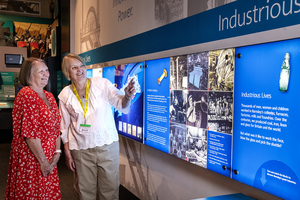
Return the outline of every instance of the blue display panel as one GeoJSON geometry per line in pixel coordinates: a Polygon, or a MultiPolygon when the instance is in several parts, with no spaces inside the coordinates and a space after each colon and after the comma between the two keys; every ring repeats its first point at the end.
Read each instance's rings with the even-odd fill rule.
{"type": "Polygon", "coordinates": [[[207,156],[207,169],[208,169],[221,174],[225,176],[230,177],[231,163],[231,150],[232,144],[231,146],[232,136],[230,135],[216,132],[212,131],[208,131],[208,135],[207,156]]]}
{"type": "MultiPolygon", "coordinates": [[[[102,77],[107,79],[112,83],[114,84],[115,82],[115,67],[113,66],[109,66],[111,67],[107,67],[103,68],[103,72],[102,77]]],[[[112,111],[113,115],[115,111],[114,107],[111,107],[112,111]]]]}
{"type": "Polygon", "coordinates": [[[143,142],[143,112],[144,90],[144,62],[140,62],[134,63],[124,65],[120,65],[116,66],[115,71],[115,83],[117,88],[121,90],[125,95],[124,89],[132,79],[134,80],[135,84],[134,84],[136,92],[135,96],[132,98],[130,110],[128,114],[125,114],[115,110],[115,121],[117,129],[120,134],[139,142],[143,142]]]}
{"type": "Polygon", "coordinates": [[[149,146],[153,147],[169,154],[169,107],[170,85],[170,58],[165,58],[156,60],[146,61],[145,78],[145,134],[145,139],[144,143],[149,146]]]}
{"type": "Polygon", "coordinates": [[[92,78],[93,76],[93,69],[87,69],[87,75],[86,73],[87,78],[92,78]]]}
{"type": "Polygon", "coordinates": [[[289,40],[271,43],[238,48],[236,50],[236,71],[234,104],[233,165],[232,165],[234,172],[232,178],[285,199],[300,199],[300,188],[299,184],[300,168],[300,150],[299,146],[300,136],[297,132],[299,125],[300,109],[298,104],[299,94],[298,88],[300,84],[299,76],[300,72],[299,64],[300,62],[300,39],[289,40]],[[286,93],[279,90],[280,86],[284,81],[287,87],[286,93]],[[287,69],[282,69],[283,65],[290,66],[290,74],[287,69]],[[284,62],[285,54],[289,54],[290,59],[284,62]],[[286,79],[280,81],[284,74],[286,79]]]}
{"type": "Polygon", "coordinates": [[[103,78],[105,78],[109,80],[113,83],[115,83],[115,66],[109,66],[111,67],[107,67],[103,68],[103,78]]]}

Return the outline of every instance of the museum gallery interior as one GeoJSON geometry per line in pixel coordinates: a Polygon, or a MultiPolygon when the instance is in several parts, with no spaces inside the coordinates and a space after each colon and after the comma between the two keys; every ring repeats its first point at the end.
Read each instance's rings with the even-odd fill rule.
{"type": "MultiPolygon", "coordinates": [[[[44,90],[52,93],[59,106],[59,95],[65,87],[71,87],[73,82],[66,78],[62,69],[62,61],[70,53],[79,55],[85,63],[86,79],[106,81],[130,101],[130,108],[126,113],[112,106],[109,116],[113,116],[113,131],[117,132],[119,144],[119,199],[142,200],[159,199],[163,200],[238,199],[289,199],[293,200],[300,199],[300,162],[298,145],[300,138],[296,131],[300,112],[296,102],[299,97],[299,92],[295,90],[300,83],[297,77],[300,58],[300,3],[296,0],[156,0],[143,1],[129,0],[36,0],[32,1],[6,0],[0,2],[0,160],[0,195],[5,196],[6,186],[13,136],[13,120],[12,116],[15,100],[23,86],[19,77],[21,65],[27,58],[32,57],[44,60],[49,70],[49,80],[44,90]],[[133,82],[134,94],[128,97],[126,92],[133,82]]],[[[77,199],[74,183],[74,173],[67,168],[63,142],[61,141],[61,155],[57,165],[62,200],[77,199]]],[[[103,138],[111,136],[106,131],[96,130],[92,129],[91,134],[104,134],[103,138]]],[[[82,104],[84,117],[93,115],[93,109],[85,110],[82,104]]],[[[98,103],[88,99],[86,105],[98,103]]],[[[112,105],[111,99],[104,103],[112,105]]]]}

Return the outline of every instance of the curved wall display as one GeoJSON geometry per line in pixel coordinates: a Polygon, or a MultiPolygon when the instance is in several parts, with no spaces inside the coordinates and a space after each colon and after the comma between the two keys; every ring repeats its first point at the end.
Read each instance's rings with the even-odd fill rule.
{"type": "Polygon", "coordinates": [[[119,41],[81,54],[84,57],[88,57],[89,64],[115,65],[115,82],[118,88],[122,88],[136,74],[141,92],[134,101],[132,109],[134,116],[126,116],[115,113],[117,127],[120,134],[172,155],[186,161],[285,199],[299,199],[300,159],[292,156],[300,153],[297,145],[298,137],[296,133],[300,111],[294,100],[299,98],[295,89],[299,84],[295,77],[300,73],[296,67],[299,63],[299,39],[295,39],[300,29],[300,4],[296,1],[287,2],[282,0],[264,1],[244,1],[240,0],[228,5],[219,7],[119,41]],[[136,127],[142,128],[141,134],[135,131],[136,127]],[[133,60],[131,64],[126,60],[133,60]],[[145,66],[136,69],[140,65],[145,66]]]}

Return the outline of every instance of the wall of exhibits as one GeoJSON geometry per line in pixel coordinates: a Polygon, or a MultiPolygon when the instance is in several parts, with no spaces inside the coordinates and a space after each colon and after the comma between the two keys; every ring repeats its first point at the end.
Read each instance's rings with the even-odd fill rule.
{"type": "Polygon", "coordinates": [[[71,5],[71,51],[80,54],[86,61],[89,77],[100,76],[107,78],[122,91],[131,79],[135,80],[136,94],[132,101],[131,111],[126,115],[114,110],[116,125],[120,135],[120,183],[141,199],[191,199],[240,192],[257,199],[300,199],[300,162],[298,145],[300,137],[296,132],[300,109],[295,100],[300,98],[296,90],[300,82],[297,77],[300,58],[300,41],[299,36],[300,0],[239,0],[235,1],[213,0],[194,1],[190,0],[113,0],[72,0],[71,5]]]}

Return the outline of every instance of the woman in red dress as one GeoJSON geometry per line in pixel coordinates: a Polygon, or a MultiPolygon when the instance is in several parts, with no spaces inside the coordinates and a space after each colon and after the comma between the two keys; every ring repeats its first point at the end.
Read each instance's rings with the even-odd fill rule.
{"type": "Polygon", "coordinates": [[[60,125],[61,117],[55,99],[52,94],[42,89],[48,84],[49,72],[47,66],[43,60],[35,58],[28,58],[23,62],[20,72],[20,83],[25,86],[19,92],[14,102],[12,115],[13,119],[13,138],[11,146],[11,151],[5,196],[5,200],[25,200],[47,199],[52,200],[61,199],[60,187],[59,182],[57,167],[56,165],[59,159],[61,151],[60,148],[60,125]]]}

